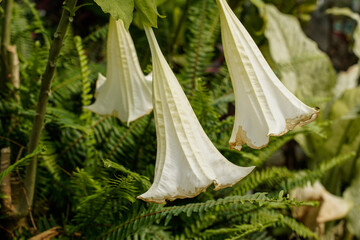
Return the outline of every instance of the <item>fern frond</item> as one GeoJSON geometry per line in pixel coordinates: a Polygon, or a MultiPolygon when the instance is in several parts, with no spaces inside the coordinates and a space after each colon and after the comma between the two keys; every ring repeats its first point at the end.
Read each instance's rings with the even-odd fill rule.
{"type": "Polygon", "coordinates": [[[35,6],[36,5],[28,0],[23,0],[24,5],[29,9],[33,17],[32,21],[31,22],[31,26],[35,26],[33,27],[33,31],[35,31],[35,33],[39,33],[42,35],[45,45],[46,49],[49,49],[50,47],[50,43],[51,39],[48,32],[47,32],[39,15],[39,13],[36,9],[35,6]]]}
{"type": "Polygon", "coordinates": [[[182,206],[164,207],[159,204],[155,204],[151,205],[150,209],[144,212],[139,214],[134,218],[130,219],[119,225],[111,229],[101,237],[110,236],[112,237],[109,239],[122,239],[126,237],[134,231],[138,225],[142,226],[149,225],[156,221],[158,222],[165,217],[165,226],[167,225],[173,216],[177,216],[183,212],[188,218],[195,212],[201,215],[210,210],[221,211],[226,205],[233,204],[242,204],[249,203],[261,206],[267,203],[276,203],[290,206],[293,205],[315,205],[311,202],[307,203],[298,202],[284,198],[280,195],[275,198],[270,198],[266,196],[266,193],[254,193],[256,194],[241,196],[232,196],[216,200],[211,200],[201,203],[193,203],[182,206]]]}
{"type": "Polygon", "coordinates": [[[245,158],[249,159],[255,166],[262,166],[265,162],[267,160],[277,151],[284,145],[295,137],[295,134],[288,134],[283,136],[275,138],[272,138],[268,146],[267,146],[260,151],[254,151],[248,152],[244,151],[240,152],[240,155],[245,158]]]}
{"type": "Polygon", "coordinates": [[[316,167],[312,170],[306,170],[300,171],[296,173],[291,177],[287,179],[284,180],[280,185],[281,189],[288,191],[296,187],[301,187],[306,185],[308,181],[312,182],[312,183],[322,177],[326,172],[335,167],[349,160],[354,158],[356,156],[356,152],[352,152],[350,153],[341,155],[331,159],[331,160],[323,162],[317,167],[316,167]]]}
{"type": "MultiPolygon", "coordinates": [[[[81,37],[75,35],[74,40],[75,46],[79,59],[80,68],[81,72],[82,92],[81,98],[82,100],[82,106],[86,106],[91,104],[92,96],[90,93],[91,91],[91,83],[89,80],[90,71],[88,67],[88,61],[87,57],[83,48],[82,41],[81,37]]],[[[91,113],[89,110],[83,109],[83,111],[80,117],[80,118],[88,123],[89,123],[91,115],[91,113]]]]}
{"type": "Polygon", "coordinates": [[[189,42],[186,51],[186,56],[187,64],[184,70],[184,77],[187,81],[182,82],[183,86],[188,86],[184,89],[194,89],[195,87],[196,79],[201,78],[205,73],[205,68],[209,65],[214,52],[214,46],[218,31],[219,31],[219,22],[217,17],[213,17],[218,15],[218,9],[215,2],[210,0],[204,0],[202,1],[195,1],[193,5],[189,9],[188,15],[189,37],[189,42]]]}
{"type": "Polygon", "coordinates": [[[102,161],[104,162],[104,165],[105,167],[109,168],[113,168],[123,173],[132,177],[136,180],[142,183],[143,187],[147,189],[150,187],[150,183],[149,179],[137,173],[131,171],[127,169],[123,166],[114,162],[111,161],[107,159],[102,161]]]}
{"type": "Polygon", "coordinates": [[[28,9],[25,7],[20,3],[16,3],[14,4],[11,30],[11,36],[12,42],[16,45],[17,49],[18,56],[20,60],[24,59],[28,59],[28,57],[32,51],[31,47],[33,43],[30,26],[32,25],[27,20],[28,9]]]}
{"type": "Polygon", "coordinates": [[[50,172],[52,177],[57,181],[61,181],[60,174],[60,168],[57,163],[57,159],[58,155],[56,153],[56,147],[53,142],[51,138],[48,135],[46,131],[45,130],[42,134],[41,139],[41,144],[43,144],[44,145],[46,150],[44,152],[41,156],[42,161],[40,161],[40,165],[42,165],[50,172]]]}
{"type": "MultiPolygon", "coordinates": [[[[265,209],[260,210],[260,211],[253,213],[249,215],[250,219],[250,224],[237,227],[238,231],[238,234],[228,239],[240,239],[250,234],[255,232],[262,231],[266,228],[271,227],[285,226],[290,228],[294,232],[300,236],[306,238],[311,238],[320,239],[317,235],[305,226],[297,221],[278,212],[273,211],[265,209]]],[[[234,231],[237,229],[232,229],[230,230],[234,231]]]]}
{"type": "Polygon", "coordinates": [[[32,153],[27,155],[19,160],[15,163],[11,165],[6,169],[4,171],[0,172],[0,182],[2,182],[2,181],[6,176],[17,168],[21,166],[23,166],[27,164],[33,157],[38,155],[43,151],[41,146],[40,146],[32,153]]]}
{"type": "Polygon", "coordinates": [[[220,116],[215,110],[215,109],[212,105],[212,99],[210,94],[209,91],[205,85],[205,83],[199,78],[200,79],[196,79],[196,83],[195,88],[192,92],[190,102],[197,117],[200,122],[205,130],[205,131],[209,129],[213,128],[218,125],[219,120],[220,116]]]}
{"type": "Polygon", "coordinates": [[[253,172],[253,173],[248,176],[235,186],[233,189],[232,195],[242,195],[246,193],[252,189],[256,189],[259,185],[266,184],[270,186],[275,186],[279,184],[283,181],[294,175],[294,173],[283,167],[274,167],[270,168],[266,168],[262,170],[253,172]]]}
{"type": "Polygon", "coordinates": [[[83,42],[85,43],[83,44],[89,44],[91,42],[97,42],[97,41],[106,39],[108,31],[108,24],[97,29],[84,38],[83,42]]]}
{"type": "MultiPolygon", "coordinates": [[[[81,140],[85,138],[87,135],[87,131],[84,131],[84,133],[69,144],[62,152],[62,153],[66,153],[67,152],[73,147],[77,144],[81,142],[81,140]]],[[[92,129],[94,128],[109,117],[111,116],[104,116],[92,125],[91,128],[92,129]]]]}
{"type": "MultiPolygon", "coordinates": [[[[143,168],[152,166],[155,161],[156,152],[154,127],[151,114],[135,121],[128,127],[123,124],[116,118],[110,118],[98,125],[95,129],[96,148],[101,150],[99,153],[100,158],[104,159],[108,159],[115,163],[119,163],[130,169],[137,168],[139,172],[143,168]],[[141,161],[142,159],[142,166],[136,164],[141,161]],[[147,144],[138,145],[143,142],[147,144]],[[139,152],[142,148],[142,154],[139,152]],[[151,128],[148,126],[151,125],[151,128]]],[[[150,175],[146,176],[152,176],[153,172],[152,170],[150,175]]]]}
{"type": "Polygon", "coordinates": [[[252,233],[262,231],[267,228],[270,227],[276,226],[277,219],[272,219],[267,222],[263,223],[248,224],[244,224],[230,228],[226,228],[214,229],[207,230],[203,233],[206,240],[207,239],[211,237],[212,240],[215,236],[219,237],[215,239],[225,239],[230,240],[241,239],[246,236],[252,233]]]}
{"type": "Polygon", "coordinates": [[[254,166],[262,166],[265,162],[267,160],[277,151],[284,145],[291,140],[292,140],[297,136],[301,134],[316,134],[322,138],[326,137],[324,130],[327,124],[321,123],[319,124],[310,124],[301,128],[291,131],[284,135],[280,137],[271,137],[271,142],[270,140],[269,145],[259,151],[255,151],[251,149],[250,151],[246,151],[247,149],[238,153],[243,157],[250,160],[254,166]]]}
{"type": "Polygon", "coordinates": [[[99,179],[102,181],[99,181],[82,169],[74,173],[74,176],[72,181],[72,185],[76,191],[76,197],[80,203],[77,206],[76,215],[74,219],[76,226],[74,230],[78,229],[82,229],[88,238],[93,238],[113,224],[119,221],[128,209],[135,201],[135,197],[138,191],[134,184],[134,180],[131,176],[127,177],[117,177],[114,179],[99,179]]]}

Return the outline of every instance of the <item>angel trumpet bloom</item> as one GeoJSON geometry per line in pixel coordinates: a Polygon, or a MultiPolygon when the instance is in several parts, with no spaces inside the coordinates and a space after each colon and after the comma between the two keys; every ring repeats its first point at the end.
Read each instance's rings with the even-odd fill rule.
{"type": "Polygon", "coordinates": [[[165,200],[173,200],[179,198],[190,198],[195,196],[202,192],[210,185],[214,182],[215,190],[231,186],[243,178],[251,172],[254,167],[240,167],[233,164],[223,157],[211,142],[205,133],[200,124],[176,77],[167,63],[159,47],[154,34],[152,28],[145,27],[145,31],[149,42],[152,55],[153,71],[153,92],[154,114],[156,123],[157,141],[157,152],[154,181],[152,185],[148,191],[137,197],[145,201],[159,203],[166,203],[165,200]]]}
{"type": "Polygon", "coordinates": [[[152,102],[151,76],[145,77],[140,67],[133,41],[129,33],[125,28],[122,20],[115,21],[111,16],[110,18],[107,45],[107,78],[99,74],[96,92],[97,97],[95,102],[91,105],[84,108],[102,115],[115,115],[122,121],[128,124],[138,118],[151,112],[153,107],[152,102]]]}
{"type": "Polygon", "coordinates": [[[259,149],[265,146],[269,143],[269,136],[280,136],[291,130],[296,126],[302,126],[311,122],[316,119],[319,113],[318,109],[308,107],[292,94],[280,81],[274,73],[264,58],[256,44],[231,9],[225,0],[216,0],[220,10],[222,40],[225,57],[234,89],[235,97],[235,122],[229,143],[231,148],[240,150],[244,143],[253,148],[259,149]]]}

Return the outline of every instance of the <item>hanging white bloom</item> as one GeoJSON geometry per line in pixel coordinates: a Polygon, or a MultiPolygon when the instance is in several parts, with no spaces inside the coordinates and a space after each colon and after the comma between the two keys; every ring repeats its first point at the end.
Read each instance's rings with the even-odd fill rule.
{"type": "Polygon", "coordinates": [[[225,57],[234,88],[235,98],[235,122],[231,138],[229,142],[231,148],[239,150],[244,143],[253,148],[259,149],[267,145],[269,141],[269,136],[279,136],[284,134],[296,126],[302,126],[316,119],[319,113],[317,109],[311,108],[307,106],[294,96],[279,80],[269,66],[254,41],[227,4],[226,0],[217,0],[220,11],[222,40],[223,44],[225,57]]]}
{"type": "Polygon", "coordinates": [[[145,26],[145,31],[151,48],[153,68],[153,91],[154,113],[156,123],[157,141],[157,152],[154,182],[148,191],[137,197],[149,202],[165,203],[165,200],[173,200],[179,198],[188,198],[196,196],[203,191],[214,182],[215,190],[231,186],[243,178],[251,172],[254,167],[240,167],[233,164],[223,157],[215,147],[205,133],[200,124],[186,96],[172,71],[161,52],[152,29],[145,26]]]}
{"type": "Polygon", "coordinates": [[[129,33],[125,28],[122,20],[115,21],[111,16],[110,18],[107,45],[107,78],[99,74],[96,88],[96,100],[92,105],[84,107],[89,110],[102,115],[113,115],[118,117],[121,121],[129,123],[151,112],[153,107],[152,105],[151,74],[147,77],[145,77],[140,67],[133,41],[129,33]]]}

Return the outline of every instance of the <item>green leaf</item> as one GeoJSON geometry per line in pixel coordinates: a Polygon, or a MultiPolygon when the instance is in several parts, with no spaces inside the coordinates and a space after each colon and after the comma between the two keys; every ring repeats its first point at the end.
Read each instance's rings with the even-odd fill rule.
{"type": "Polygon", "coordinates": [[[137,16],[136,16],[138,19],[142,24],[143,25],[147,27],[153,27],[157,28],[157,17],[160,16],[157,10],[157,5],[156,0],[135,0],[135,8],[137,11],[137,16]]]}
{"type": "MultiPolygon", "coordinates": [[[[265,35],[269,42],[269,46],[272,57],[276,64],[281,74],[281,79],[286,86],[301,99],[311,99],[315,96],[320,97],[329,97],[332,89],[336,81],[336,75],[328,56],[319,49],[316,43],[305,35],[298,20],[293,16],[281,13],[275,6],[267,4],[265,8],[259,8],[266,20],[266,26],[265,35]]],[[[316,102],[317,106],[320,103],[316,102]]]]}
{"type": "Polygon", "coordinates": [[[2,182],[2,181],[9,173],[13,171],[18,167],[26,165],[32,158],[33,157],[39,154],[43,151],[42,148],[42,146],[38,146],[40,147],[36,148],[34,152],[25,156],[26,157],[22,158],[15,163],[11,165],[6,169],[2,172],[0,174],[0,182],[2,182]]]}
{"type": "Polygon", "coordinates": [[[95,1],[102,9],[105,13],[109,13],[115,20],[119,20],[119,19],[123,20],[125,27],[128,29],[132,21],[133,17],[134,4],[134,0],[95,0],[95,1]]]}

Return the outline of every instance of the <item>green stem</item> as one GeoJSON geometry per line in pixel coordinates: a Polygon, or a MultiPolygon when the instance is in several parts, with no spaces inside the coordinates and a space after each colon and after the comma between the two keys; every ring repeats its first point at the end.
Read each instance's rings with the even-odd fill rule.
{"type": "Polygon", "coordinates": [[[2,22],[1,41],[1,47],[2,69],[2,76],[0,80],[0,86],[1,92],[4,92],[6,96],[6,86],[9,79],[8,75],[9,71],[9,67],[7,63],[8,56],[7,49],[10,44],[11,26],[12,14],[14,2],[14,0],[5,0],[4,3],[4,18],[2,22]]]}
{"type": "MultiPolygon", "coordinates": [[[[47,104],[49,98],[51,85],[55,70],[58,56],[63,45],[63,42],[69,25],[72,20],[77,0],[67,0],[57,29],[54,35],[54,39],[50,49],[48,61],[45,72],[42,77],[39,98],[32,130],[29,141],[28,148],[28,153],[32,153],[39,144],[41,132],[43,128],[47,104]]],[[[18,207],[18,212],[22,215],[26,215],[31,208],[33,200],[34,194],[37,165],[37,159],[35,156],[26,168],[24,184],[28,200],[27,202],[26,196],[23,197],[18,207]]]]}

